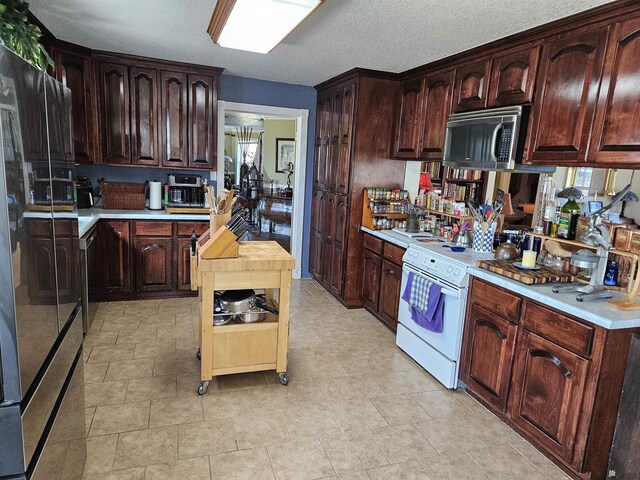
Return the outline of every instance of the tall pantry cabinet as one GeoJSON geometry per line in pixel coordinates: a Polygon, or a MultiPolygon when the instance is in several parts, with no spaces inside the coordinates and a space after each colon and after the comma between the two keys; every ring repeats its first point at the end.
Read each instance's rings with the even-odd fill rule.
{"type": "Polygon", "coordinates": [[[360,286],[362,255],[362,233],[360,229],[364,188],[369,186],[400,187],[404,179],[404,162],[392,159],[392,140],[400,93],[400,84],[396,75],[360,69],[354,69],[316,86],[318,93],[316,116],[315,161],[314,165],[309,268],[314,278],[348,308],[361,307],[360,286]]]}

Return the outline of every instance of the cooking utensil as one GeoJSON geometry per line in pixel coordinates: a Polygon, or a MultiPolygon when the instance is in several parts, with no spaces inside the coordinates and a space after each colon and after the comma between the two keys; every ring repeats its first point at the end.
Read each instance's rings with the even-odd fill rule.
{"type": "Polygon", "coordinates": [[[444,244],[446,245],[441,245],[446,248],[450,248],[452,252],[458,252],[456,253],[462,252],[466,250],[466,247],[453,244],[444,244]]]}
{"type": "Polygon", "coordinates": [[[213,325],[215,326],[224,325],[230,322],[234,317],[234,315],[228,313],[228,311],[223,308],[221,304],[220,295],[217,291],[214,295],[214,308],[213,325]]]}
{"type": "Polygon", "coordinates": [[[499,260],[512,260],[516,259],[520,257],[520,251],[516,245],[507,240],[508,241],[500,245],[496,248],[494,257],[499,260]]]}
{"type": "Polygon", "coordinates": [[[243,290],[228,290],[221,294],[220,301],[222,308],[231,313],[242,313],[255,307],[255,291],[251,289],[247,289],[243,290]]]}
{"type": "Polygon", "coordinates": [[[453,236],[452,242],[455,246],[460,247],[472,247],[473,241],[473,237],[471,231],[462,229],[453,236]]]}

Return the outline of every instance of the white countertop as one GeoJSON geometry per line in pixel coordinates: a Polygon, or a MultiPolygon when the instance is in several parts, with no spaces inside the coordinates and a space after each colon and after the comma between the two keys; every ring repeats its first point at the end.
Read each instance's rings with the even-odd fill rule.
{"type": "MultiPolygon", "coordinates": [[[[528,285],[478,267],[471,267],[468,271],[472,275],[504,288],[508,290],[544,304],[571,315],[608,329],[623,329],[640,327],[640,310],[634,311],[624,311],[607,304],[607,300],[601,300],[578,302],[576,298],[576,293],[552,293],[552,284],[528,285]]],[[[621,292],[613,292],[613,300],[619,300],[624,298],[625,294],[621,292]]]]}

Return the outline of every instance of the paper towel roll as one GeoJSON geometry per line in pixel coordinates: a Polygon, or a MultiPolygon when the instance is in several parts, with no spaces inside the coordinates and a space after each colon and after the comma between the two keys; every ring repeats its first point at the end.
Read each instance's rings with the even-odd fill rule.
{"type": "Polygon", "coordinates": [[[154,210],[162,210],[162,182],[154,181],[149,181],[149,209],[154,210]]]}

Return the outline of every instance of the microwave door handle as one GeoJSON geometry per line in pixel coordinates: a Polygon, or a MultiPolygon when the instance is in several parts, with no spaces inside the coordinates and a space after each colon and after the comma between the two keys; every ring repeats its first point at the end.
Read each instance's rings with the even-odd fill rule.
{"type": "Polygon", "coordinates": [[[492,134],[491,145],[490,153],[491,159],[492,161],[497,163],[498,159],[495,154],[496,148],[496,142],[498,137],[498,133],[503,127],[503,123],[498,123],[495,127],[492,134]]]}

